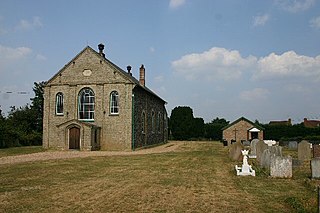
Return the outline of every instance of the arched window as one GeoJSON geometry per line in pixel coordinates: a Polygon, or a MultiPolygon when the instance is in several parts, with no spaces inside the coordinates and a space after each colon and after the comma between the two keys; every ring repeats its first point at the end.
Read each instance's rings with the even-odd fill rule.
{"type": "Polygon", "coordinates": [[[152,111],[151,116],[151,128],[152,132],[155,132],[155,115],[154,111],[152,111]]]}
{"type": "Polygon", "coordinates": [[[113,91],[112,93],[111,91],[110,98],[110,114],[119,114],[119,95],[117,91],[113,91]]]}
{"type": "Polygon", "coordinates": [[[142,133],[145,134],[146,132],[146,119],[145,112],[142,112],[142,133]]]}
{"type": "Polygon", "coordinates": [[[159,111],[157,121],[157,130],[160,134],[161,130],[161,114],[159,111]]]}
{"type": "Polygon", "coordinates": [[[63,115],[63,94],[60,92],[56,94],[56,105],[55,103],[56,109],[55,108],[56,115],[63,115]]]}
{"type": "Polygon", "coordinates": [[[95,100],[95,96],[93,91],[89,88],[85,88],[81,90],[79,94],[79,99],[78,104],[79,104],[78,108],[79,112],[79,119],[84,120],[94,120],[94,116],[95,100]]]}

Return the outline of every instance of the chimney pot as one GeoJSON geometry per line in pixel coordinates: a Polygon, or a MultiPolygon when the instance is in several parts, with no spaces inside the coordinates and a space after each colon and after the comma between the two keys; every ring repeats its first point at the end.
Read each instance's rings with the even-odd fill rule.
{"type": "Polygon", "coordinates": [[[140,68],[140,76],[139,81],[140,85],[145,86],[145,69],[143,63],[140,68]]]}
{"type": "Polygon", "coordinates": [[[105,54],[103,52],[104,48],[104,44],[100,43],[98,46],[99,52],[100,55],[104,57],[105,57],[105,54]]]}
{"type": "Polygon", "coordinates": [[[127,67],[128,74],[131,76],[132,76],[131,70],[132,68],[129,64],[127,67]]]}

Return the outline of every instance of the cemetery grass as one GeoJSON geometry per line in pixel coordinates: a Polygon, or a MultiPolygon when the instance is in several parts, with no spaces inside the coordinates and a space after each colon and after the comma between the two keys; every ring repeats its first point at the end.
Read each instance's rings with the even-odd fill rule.
{"type": "Polygon", "coordinates": [[[13,147],[0,149],[0,157],[12,156],[17,155],[28,154],[40,152],[46,151],[41,147],[43,146],[24,146],[22,147],[13,147]]]}
{"type": "Polygon", "coordinates": [[[228,149],[217,142],[181,142],[180,146],[173,152],[146,155],[94,157],[46,161],[8,165],[0,165],[0,211],[7,212],[134,212],[316,212],[317,198],[316,186],[319,182],[310,180],[307,167],[303,167],[302,171],[293,171],[297,176],[291,179],[270,179],[264,170],[257,170],[257,177],[240,177],[235,175],[234,167],[236,163],[241,166],[241,162],[232,162],[228,157],[228,149]]]}

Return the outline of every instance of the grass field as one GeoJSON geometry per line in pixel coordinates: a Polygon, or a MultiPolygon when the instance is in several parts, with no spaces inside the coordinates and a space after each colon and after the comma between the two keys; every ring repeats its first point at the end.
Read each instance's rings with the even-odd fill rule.
{"type": "Polygon", "coordinates": [[[174,152],[134,156],[119,156],[80,158],[65,160],[56,160],[0,166],[0,211],[5,212],[317,212],[317,194],[316,187],[320,182],[309,179],[310,171],[308,164],[294,170],[293,179],[274,179],[269,177],[264,170],[257,170],[257,177],[239,177],[235,175],[234,164],[241,165],[241,162],[233,162],[227,158],[227,149],[217,142],[182,142],[181,146],[174,152]]]}
{"type": "Polygon", "coordinates": [[[28,154],[40,152],[42,152],[45,150],[41,147],[43,146],[25,146],[23,147],[15,147],[3,149],[0,149],[0,157],[12,156],[15,155],[28,154]]]}

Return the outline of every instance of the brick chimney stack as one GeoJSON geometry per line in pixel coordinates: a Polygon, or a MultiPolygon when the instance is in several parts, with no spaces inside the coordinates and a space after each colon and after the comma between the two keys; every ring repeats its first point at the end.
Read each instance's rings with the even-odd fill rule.
{"type": "Polygon", "coordinates": [[[105,58],[105,54],[103,53],[104,47],[104,46],[101,42],[98,46],[99,52],[99,54],[105,58]]]}
{"type": "Polygon", "coordinates": [[[139,81],[140,85],[145,86],[145,69],[143,63],[140,68],[140,76],[139,81]]]}

